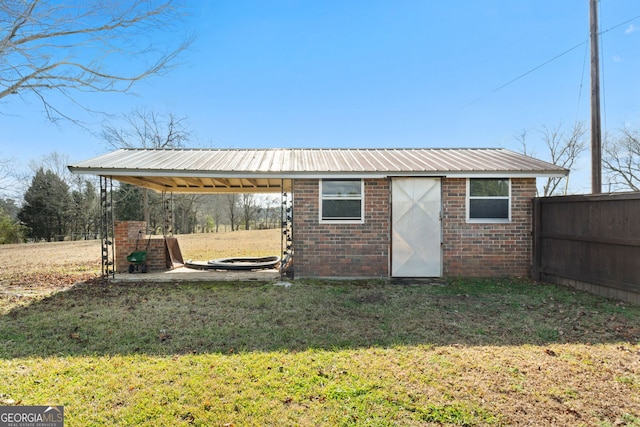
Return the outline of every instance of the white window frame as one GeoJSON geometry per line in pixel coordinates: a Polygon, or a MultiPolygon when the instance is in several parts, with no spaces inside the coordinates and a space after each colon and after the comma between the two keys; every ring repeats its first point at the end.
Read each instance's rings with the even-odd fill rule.
{"type": "Polygon", "coordinates": [[[329,178],[330,179],[319,179],[319,223],[346,224],[360,224],[365,222],[365,192],[364,179],[356,178],[358,179],[345,178],[341,179],[337,178],[333,179],[329,178]],[[361,208],[360,211],[360,218],[347,219],[345,218],[337,219],[323,218],[322,212],[323,212],[323,200],[359,200],[361,208]],[[360,181],[361,188],[360,195],[356,196],[345,195],[343,196],[338,195],[323,197],[323,181],[360,181]]]}
{"type": "Polygon", "coordinates": [[[475,178],[467,178],[466,189],[466,218],[468,223],[510,223],[512,216],[512,182],[511,178],[499,177],[479,177],[475,178]],[[470,218],[470,200],[474,199],[493,199],[508,200],[508,218],[470,218]],[[508,183],[508,196],[471,196],[470,192],[471,182],[474,179],[506,179],[508,183]]]}

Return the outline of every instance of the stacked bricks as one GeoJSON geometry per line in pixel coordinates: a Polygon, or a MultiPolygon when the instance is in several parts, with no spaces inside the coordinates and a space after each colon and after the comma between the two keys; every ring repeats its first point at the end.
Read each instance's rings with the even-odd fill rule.
{"type": "Polygon", "coordinates": [[[294,256],[294,269],[296,277],[387,277],[388,273],[390,233],[389,216],[389,181],[385,179],[365,179],[364,184],[365,189],[364,200],[364,223],[337,224],[333,223],[319,223],[319,179],[296,179],[293,183],[294,205],[293,228],[294,256]]]}
{"type": "Polygon", "coordinates": [[[442,217],[443,237],[443,270],[445,276],[482,276],[486,277],[507,276],[529,276],[532,262],[532,201],[536,193],[536,178],[511,179],[511,221],[507,223],[468,223],[466,217],[466,198],[467,180],[463,178],[443,178],[442,186],[443,213],[442,217]]]}
{"type": "Polygon", "coordinates": [[[134,251],[147,251],[147,256],[146,261],[147,267],[147,271],[152,271],[163,270],[167,268],[167,253],[165,241],[163,236],[152,236],[147,249],[148,236],[143,233],[146,228],[146,223],[143,221],[117,221],[115,224],[115,258],[116,272],[121,273],[127,272],[130,264],[127,260],[127,256],[134,251]]]}

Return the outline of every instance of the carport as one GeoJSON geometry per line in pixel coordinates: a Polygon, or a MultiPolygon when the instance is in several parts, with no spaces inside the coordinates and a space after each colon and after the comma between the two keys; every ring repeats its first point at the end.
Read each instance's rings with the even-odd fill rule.
{"type": "MultiPolygon", "coordinates": [[[[115,242],[113,199],[113,180],[152,190],[161,194],[166,211],[163,232],[165,236],[172,234],[170,222],[171,215],[169,202],[174,194],[279,193],[281,200],[282,231],[281,236],[281,259],[292,258],[292,207],[291,180],[259,169],[256,162],[264,162],[265,158],[259,159],[245,151],[229,150],[217,151],[213,157],[211,150],[121,149],[68,167],[72,173],[97,175],[100,179],[100,205],[101,217],[100,228],[102,239],[101,252],[102,276],[115,278],[115,242]]],[[[149,273],[144,277],[158,281],[175,281],[177,277],[198,280],[211,279],[211,275],[201,271],[189,270],[183,267],[176,269],[169,274],[149,273]]],[[[245,280],[258,280],[275,275],[255,271],[251,272],[231,271],[224,274],[217,274],[217,280],[235,280],[240,277],[245,280]]],[[[139,277],[122,275],[118,280],[139,280],[139,277]]],[[[281,278],[290,273],[283,268],[279,270],[281,278]]]]}

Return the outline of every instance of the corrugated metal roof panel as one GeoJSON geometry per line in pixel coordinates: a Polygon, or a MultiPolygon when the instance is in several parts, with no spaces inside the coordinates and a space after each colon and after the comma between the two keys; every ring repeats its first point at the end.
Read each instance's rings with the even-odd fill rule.
{"type": "Polygon", "coordinates": [[[274,180],[309,177],[348,176],[372,177],[397,176],[530,176],[563,176],[568,174],[568,170],[543,161],[504,149],[425,149],[167,149],[121,149],[69,166],[72,172],[109,176],[138,185],[148,182],[150,187],[158,190],[182,188],[186,191],[205,191],[209,188],[230,188],[253,183],[256,188],[274,188],[274,180]],[[247,177],[254,181],[241,181],[247,177]],[[190,181],[183,178],[194,178],[190,181]]]}
{"type": "Polygon", "coordinates": [[[379,172],[440,173],[454,172],[525,171],[546,174],[566,174],[565,169],[537,159],[503,149],[273,149],[205,150],[183,149],[162,150],[144,149],[122,149],[69,166],[73,171],[90,173],[111,170],[134,170],[165,171],[170,174],[180,171],[224,173],[251,173],[262,172],[270,174],[293,173],[352,172],[373,173],[379,172]]]}

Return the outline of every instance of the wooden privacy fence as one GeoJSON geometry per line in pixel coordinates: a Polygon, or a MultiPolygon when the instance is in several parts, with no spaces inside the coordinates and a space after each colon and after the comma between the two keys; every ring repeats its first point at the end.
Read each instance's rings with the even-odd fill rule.
{"type": "Polygon", "coordinates": [[[607,297],[624,300],[640,304],[640,192],[613,194],[534,198],[533,253],[532,275],[534,279],[566,285],[607,297]]]}

